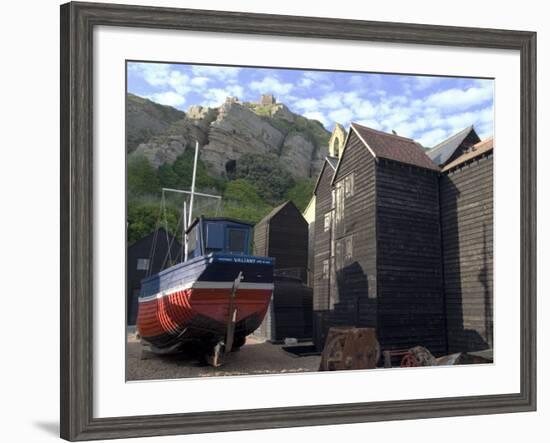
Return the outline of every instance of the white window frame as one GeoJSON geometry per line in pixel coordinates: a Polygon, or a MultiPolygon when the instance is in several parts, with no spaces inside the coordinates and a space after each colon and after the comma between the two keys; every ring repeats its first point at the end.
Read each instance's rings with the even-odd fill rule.
{"type": "Polygon", "coordinates": [[[323,278],[325,280],[329,278],[330,268],[329,263],[329,259],[324,259],[326,260],[323,260],[322,276],[322,280],[323,278]]]}
{"type": "Polygon", "coordinates": [[[324,232],[328,232],[331,228],[332,216],[331,212],[328,212],[324,214],[324,232]]]}
{"type": "Polygon", "coordinates": [[[150,263],[150,259],[148,258],[139,258],[137,259],[136,270],[147,271],[149,270],[150,263]]]}
{"type": "Polygon", "coordinates": [[[350,197],[354,195],[354,173],[350,174],[344,178],[345,188],[345,196],[346,198],[350,197]]]}
{"type": "Polygon", "coordinates": [[[353,235],[348,235],[345,240],[344,251],[344,255],[345,261],[349,261],[353,259],[353,235]]]}

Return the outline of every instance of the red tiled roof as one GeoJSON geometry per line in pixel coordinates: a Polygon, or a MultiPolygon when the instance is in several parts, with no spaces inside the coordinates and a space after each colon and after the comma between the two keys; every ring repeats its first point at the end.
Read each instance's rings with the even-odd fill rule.
{"type": "Polygon", "coordinates": [[[421,145],[411,139],[365,127],[356,123],[352,123],[351,126],[361,139],[374,154],[374,156],[437,171],[441,169],[430,159],[421,145]]]}
{"type": "Polygon", "coordinates": [[[466,152],[444,167],[441,171],[446,171],[477,157],[493,149],[494,147],[494,141],[492,136],[475,144],[466,152]]]}

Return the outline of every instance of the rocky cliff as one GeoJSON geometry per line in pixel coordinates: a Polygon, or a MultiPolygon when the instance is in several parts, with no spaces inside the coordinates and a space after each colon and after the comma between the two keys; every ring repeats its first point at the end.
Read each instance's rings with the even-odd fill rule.
{"type": "Polygon", "coordinates": [[[160,105],[132,94],[128,94],[127,131],[127,149],[131,156],[145,156],[155,168],[167,162],[172,162],[197,140],[201,146],[200,157],[212,175],[224,176],[233,171],[240,157],[245,154],[273,154],[278,156],[285,168],[296,178],[312,177],[317,175],[323,159],[327,155],[329,132],[318,122],[293,113],[283,104],[262,105],[250,103],[226,103],[216,109],[192,105],[186,113],[167,106],[160,105]]]}

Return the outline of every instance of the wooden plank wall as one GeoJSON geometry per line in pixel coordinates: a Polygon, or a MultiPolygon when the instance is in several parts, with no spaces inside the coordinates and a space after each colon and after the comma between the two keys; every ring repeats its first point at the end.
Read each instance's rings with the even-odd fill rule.
{"type": "Polygon", "coordinates": [[[336,179],[335,184],[345,179],[348,175],[353,173],[354,189],[353,195],[344,198],[344,211],[342,223],[338,223],[335,231],[336,243],[340,242],[341,247],[335,249],[336,254],[335,261],[337,283],[335,288],[334,301],[333,322],[338,325],[351,325],[361,327],[376,327],[377,318],[376,309],[377,282],[376,275],[376,218],[375,173],[376,164],[374,157],[359,139],[353,131],[349,137],[348,144],[340,165],[336,179]],[[345,259],[345,240],[351,236],[353,256],[349,259],[345,259]]]}
{"type": "Polygon", "coordinates": [[[443,173],[440,182],[441,204],[441,222],[443,237],[443,254],[448,332],[449,352],[472,351],[493,347],[493,156],[492,152],[487,156],[482,157],[451,171],[443,173]]]}
{"type": "Polygon", "coordinates": [[[324,232],[324,214],[332,210],[332,190],[331,183],[334,171],[331,166],[325,163],[320,176],[316,192],[316,201],[314,231],[314,258],[313,297],[313,340],[318,350],[324,347],[324,335],[323,331],[324,321],[329,311],[329,289],[330,283],[328,279],[323,279],[322,275],[323,269],[323,261],[330,258],[330,246],[331,236],[330,231],[324,232]]]}
{"type": "Polygon", "coordinates": [[[304,269],[303,275],[307,267],[308,241],[308,224],[298,209],[291,202],[286,205],[269,220],[269,237],[268,255],[276,258],[276,268],[299,268],[304,269]]]}
{"type": "Polygon", "coordinates": [[[253,254],[257,256],[268,256],[269,248],[268,250],[269,234],[269,223],[262,220],[254,226],[254,235],[253,254]]]}
{"type": "Polygon", "coordinates": [[[349,138],[345,153],[341,161],[337,180],[343,180],[349,173],[354,173],[354,195],[346,198],[343,222],[339,224],[337,229],[324,232],[324,214],[330,210],[332,202],[332,188],[327,177],[321,177],[317,195],[315,231],[315,262],[314,297],[315,325],[314,340],[318,348],[322,348],[329,328],[333,326],[345,326],[376,327],[376,252],[375,207],[375,159],[353,132],[349,138]],[[346,237],[352,236],[353,256],[348,260],[337,255],[346,253],[344,248],[335,248],[335,256],[330,260],[331,270],[331,280],[322,279],[323,260],[330,258],[331,242],[332,235],[336,243],[345,241],[346,237]]]}
{"type": "Polygon", "coordinates": [[[418,345],[424,346],[438,356],[446,353],[445,313],[442,283],[441,238],[439,217],[438,173],[408,165],[381,159],[378,163],[376,176],[377,190],[377,226],[378,240],[377,244],[378,292],[378,336],[383,349],[409,348],[418,345]]]}
{"type": "Polygon", "coordinates": [[[272,257],[276,259],[275,266],[278,269],[289,268],[300,268],[304,270],[303,275],[307,267],[308,253],[308,224],[302,215],[292,202],[289,202],[272,217],[261,221],[254,227],[254,246],[253,250],[255,255],[266,256],[272,257]]]}

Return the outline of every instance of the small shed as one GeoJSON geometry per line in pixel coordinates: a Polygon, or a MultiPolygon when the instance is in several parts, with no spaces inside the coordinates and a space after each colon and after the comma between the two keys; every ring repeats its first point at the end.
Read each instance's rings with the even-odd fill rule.
{"type": "Polygon", "coordinates": [[[145,277],[159,272],[171,262],[178,260],[181,255],[181,245],[176,238],[169,233],[164,228],[159,228],[127,247],[127,325],[135,325],[137,316],[138,298],[141,286],[141,280],[145,277]]]}
{"type": "Polygon", "coordinates": [[[255,334],[271,341],[281,341],[285,338],[310,339],[312,332],[312,289],[306,286],[308,265],[308,224],[298,209],[292,201],[288,201],[275,208],[254,227],[254,255],[265,256],[275,258],[275,274],[273,298],[263,323],[255,334]]]}
{"type": "Polygon", "coordinates": [[[308,248],[308,224],[299,210],[292,201],[288,201],[276,207],[254,227],[254,255],[275,257],[275,268],[278,274],[292,275],[305,281],[307,276],[308,248]]]}

